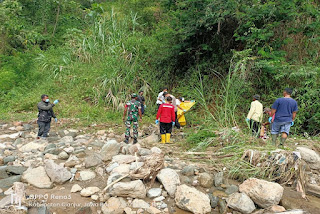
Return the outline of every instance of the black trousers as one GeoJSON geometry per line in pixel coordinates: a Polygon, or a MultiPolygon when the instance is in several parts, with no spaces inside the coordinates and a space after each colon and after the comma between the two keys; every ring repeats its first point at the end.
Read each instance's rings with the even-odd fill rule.
{"type": "Polygon", "coordinates": [[[50,130],[50,125],[51,121],[49,122],[45,122],[37,121],[39,128],[38,137],[47,137],[50,130]]]}
{"type": "Polygon", "coordinates": [[[255,120],[250,120],[250,127],[252,131],[252,135],[255,136],[259,136],[260,132],[260,122],[254,121],[255,120]]]}
{"type": "Polygon", "coordinates": [[[178,129],[182,128],[181,127],[181,126],[178,120],[177,116],[177,112],[175,112],[175,127],[178,129]]]}
{"type": "Polygon", "coordinates": [[[143,115],[145,111],[144,106],[145,105],[141,104],[141,112],[143,115]]]}
{"type": "Polygon", "coordinates": [[[160,134],[167,134],[167,133],[171,134],[172,130],[172,123],[164,123],[160,122],[160,134]]]}

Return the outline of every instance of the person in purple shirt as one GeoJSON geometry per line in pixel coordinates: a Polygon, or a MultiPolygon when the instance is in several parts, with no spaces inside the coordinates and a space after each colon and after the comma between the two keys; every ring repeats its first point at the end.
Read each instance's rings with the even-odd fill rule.
{"type": "Polygon", "coordinates": [[[279,98],[273,103],[271,113],[271,119],[273,115],[275,115],[274,120],[271,127],[272,141],[275,145],[277,145],[276,141],[279,134],[281,133],[281,137],[280,146],[283,146],[289,134],[290,128],[290,127],[294,125],[294,122],[298,108],[297,102],[293,99],[292,100],[291,95],[293,90],[290,88],[286,88],[283,93],[284,97],[280,98],[279,98]]]}

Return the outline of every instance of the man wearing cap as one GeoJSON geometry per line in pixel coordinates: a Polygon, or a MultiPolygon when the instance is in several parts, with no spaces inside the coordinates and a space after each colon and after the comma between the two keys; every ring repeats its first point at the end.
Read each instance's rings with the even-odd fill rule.
{"type": "Polygon", "coordinates": [[[260,123],[262,122],[263,116],[263,105],[259,102],[260,98],[260,95],[254,95],[253,98],[253,102],[252,100],[250,110],[247,116],[246,121],[249,122],[252,133],[254,136],[258,136],[260,127],[260,123]]]}
{"type": "Polygon", "coordinates": [[[140,118],[140,120],[142,120],[141,105],[139,101],[138,102],[138,98],[137,94],[133,93],[135,94],[131,94],[131,100],[126,103],[124,112],[123,117],[123,121],[125,121],[126,128],[125,137],[125,143],[128,143],[129,141],[130,134],[131,124],[133,125],[133,140],[134,138],[133,144],[137,143],[138,133],[138,114],[140,118]]]}
{"type": "Polygon", "coordinates": [[[52,103],[49,102],[49,96],[45,94],[41,95],[41,101],[37,104],[38,112],[39,110],[37,123],[39,127],[39,129],[37,139],[40,139],[41,136],[44,140],[47,137],[50,130],[50,125],[52,117],[54,118],[57,123],[57,119],[53,111],[53,107],[60,101],[56,100],[52,103]]]}
{"type": "Polygon", "coordinates": [[[167,87],[163,87],[163,89],[158,95],[156,103],[158,107],[158,110],[161,104],[165,103],[165,100],[164,93],[168,91],[168,88],[167,87]]]}
{"type": "Polygon", "coordinates": [[[274,145],[278,145],[276,143],[278,135],[281,133],[281,137],[280,146],[283,146],[289,134],[290,129],[294,124],[295,117],[298,110],[298,106],[297,102],[293,99],[292,100],[291,95],[293,91],[291,88],[286,88],[283,93],[283,97],[278,99],[273,103],[271,112],[271,116],[268,121],[272,120],[272,116],[274,116],[274,120],[272,124],[271,129],[272,141],[274,145]]]}

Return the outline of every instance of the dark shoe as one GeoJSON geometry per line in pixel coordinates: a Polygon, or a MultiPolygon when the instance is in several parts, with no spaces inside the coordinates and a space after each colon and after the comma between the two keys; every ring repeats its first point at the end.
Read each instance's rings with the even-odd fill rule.
{"type": "Polygon", "coordinates": [[[127,137],[124,141],[124,143],[128,144],[129,140],[127,137]]]}
{"type": "Polygon", "coordinates": [[[136,144],[138,142],[137,139],[134,139],[133,144],[136,144]]]}

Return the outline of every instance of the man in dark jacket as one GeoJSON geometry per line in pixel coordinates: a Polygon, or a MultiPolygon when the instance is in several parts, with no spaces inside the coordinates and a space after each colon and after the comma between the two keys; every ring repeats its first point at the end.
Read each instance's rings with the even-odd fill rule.
{"type": "Polygon", "coordinates": [[[38,114],[38,118],[37,122],[39,126],[39,130],[37,139],[40,139],[40,137],[46,138],[49,132],[50,128],[51,119],[52,117],[56,119],[55,120],[57,123],[57,119],[54,113],[52,108],[60,101],[56,100],[51,104],[49,101],[49,99],[48,95],[44,94],[42,95],[41,96],[41,100],[37,105],[39,113],[38,114]]]}

